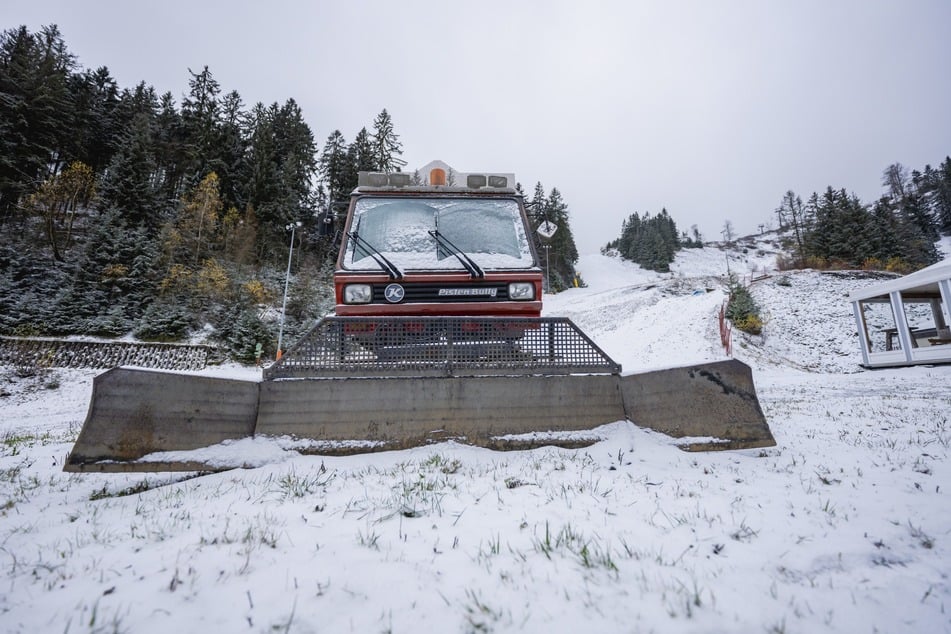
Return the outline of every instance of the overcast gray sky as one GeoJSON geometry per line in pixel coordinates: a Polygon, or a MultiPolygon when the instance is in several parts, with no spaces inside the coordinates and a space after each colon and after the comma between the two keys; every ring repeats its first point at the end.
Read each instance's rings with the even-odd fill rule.
{"type": "Polygon", "coordinates": [[[191,70],[208,65],[224,91],[237,90],[248,105],[297,100],[320,147],[335,128],[349,141],[385,107],[392,115],[410,170],[438,157],[461,171],[513,172],[530,195],[536,181],[559,188],[571,210],[573,230],[581,252],[592,252],[619,234],[622,220],[635,211],[656,213],[665,206],[682,231],[696,223],[706,238],[717,239],[727,218],[741,234],[770,222],[784,192],[791,188],[804,198],[829,186],[850,190],[869,203],[881,195],[881,172],[894,161],[915,169],[938,164],[951,153],[951,0],[466,1],[261,1],[4,0],[0,12],[1,28],[57,24],[83,68],[108,67],[122,88],[143,81],[182,100],[191,70]]]}

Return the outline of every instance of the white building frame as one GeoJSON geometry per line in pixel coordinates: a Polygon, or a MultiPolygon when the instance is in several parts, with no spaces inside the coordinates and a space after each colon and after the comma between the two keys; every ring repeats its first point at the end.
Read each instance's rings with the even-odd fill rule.
{"type": "Polygon", "coordinates": [[[951,318],[951,258],[936,264],[906,276],[864,288],[849,295],[856,322],[863,361],[862,365],[868,368],[943,363],[951,363],[951,335],[947,329],[951,318]],[[869,325],[866,315],[872,304],[886,304],[890,306],[894,327],[876,330],[869,325]],[[909,325],[909,318],[906,309],[910,304],[931,305],[932,328],[918,328],[909,325]],[[884,341],[884,350],[877,349],[884,341]]]}

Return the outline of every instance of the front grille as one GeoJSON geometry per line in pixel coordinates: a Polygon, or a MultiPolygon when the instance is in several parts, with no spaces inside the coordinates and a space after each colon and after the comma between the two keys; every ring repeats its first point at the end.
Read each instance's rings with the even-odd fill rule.
{"type": "Polygon", "coordinates": [[[264,375],[267,380],[287,378],[369,376],[496,376],[519,375],[618,374],[621,368],[567,318],[429,317],[328,317],[323,319],[282,356],[278,362],[266,369],[264,375]]]}
{"type": "MultiPolygon", "coordinates": [[[[509,301],[508,283],[450,283],[446,284],[434,283],[398,283],[405,290],[405,296],[401,303],[455,303],[509,301]],[[442,289],[446,294],[440,295],[442,289]]],[[[373,295],[373,303],[389,303],[385,297],[385,290],[391,283],[372,285],[373,295]]]]}

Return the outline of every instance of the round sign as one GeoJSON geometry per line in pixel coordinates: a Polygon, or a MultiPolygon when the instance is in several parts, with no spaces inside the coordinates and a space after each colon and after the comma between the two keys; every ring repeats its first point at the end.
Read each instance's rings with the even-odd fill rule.
{"type": "Polygon", "coordinates": [[[399,303],[405,298],[405,290],[400,284],[390,284],[385,288],[384,295],[386,300],[391,303],[399,303]]]}

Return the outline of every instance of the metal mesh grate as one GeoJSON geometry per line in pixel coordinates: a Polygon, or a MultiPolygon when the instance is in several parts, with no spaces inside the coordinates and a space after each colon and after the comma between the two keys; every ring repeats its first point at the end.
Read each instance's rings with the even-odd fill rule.
{"type": "Polygon", "coordinates": [[[276,363],[265,370],[264,379],[352,376],[477,376],[535,374],[617,374],[621,368],[567,318],[423,317],[329,317],[322,320],[306,334],[276,363]]]}

